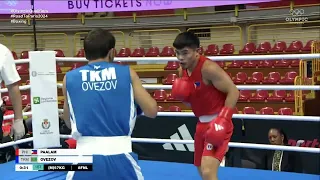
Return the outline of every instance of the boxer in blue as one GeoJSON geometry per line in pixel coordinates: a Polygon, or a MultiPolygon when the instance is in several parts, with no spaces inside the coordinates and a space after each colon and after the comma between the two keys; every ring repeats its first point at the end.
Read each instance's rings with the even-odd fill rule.
{"type": "Polygon", "coordinates": [[[89,60],[89,64],[66,73],[63,82],[63,91],[65,100],[64,107],[64,119],[68,127],[72,129],[72,135],[77,141],[77,150],[84,154],[93,154],[93,172],[69,172],[66,179],[81,180],[95,179],[104,180],[143,180],[144,178],[138,165],[135,157],[132,152],[131,134],[133,130],[138,113],[144,112],[144,116],[155,118],[157,114],[157,103],[143,87],[141,82],[136,72],[132,70],[129,66],[112,63],[115,55],[115,38],[110,32],[100,29],[95,29],[88,33],[84,41],[85,57],[89,60]]]}

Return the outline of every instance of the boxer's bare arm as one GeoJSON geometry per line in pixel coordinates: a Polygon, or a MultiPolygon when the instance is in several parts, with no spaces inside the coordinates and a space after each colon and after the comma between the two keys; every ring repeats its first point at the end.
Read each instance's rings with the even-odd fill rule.
{"type": "Polygon", "coordinates": [[[207,61],[203,66],[202,70],[202,74],[204,78],[205,79],[212,83],[216,88],[222,92],[227,94],[227,97],[225,102],[225,106],[232,108],[234,108],[235,107],[239,97],[239,91],[229,76],[220,66],[213,62],[209,61],[207,61]]]}
{"type": "Polygon", "coordinates": [[[145,116],[152,118],[154,118],[157,116],[158,106],[157,108],[157,103],[151,96],[144,87],[143,87],[140,79],[136,72],[130,68],[130,72],[134,95],[135,100],[137,103],[141,108],[145,116]]]}
{"type": "Polygon", "coordinates": [[[63,114],[63,119],[65,122],[66,126],[70,129],[71,129],[70,112],[68,104],[68,98],[66,88],[66,77],[65,75],[63,81],[63,85],[62,89],[64,97],[63,114]]]}

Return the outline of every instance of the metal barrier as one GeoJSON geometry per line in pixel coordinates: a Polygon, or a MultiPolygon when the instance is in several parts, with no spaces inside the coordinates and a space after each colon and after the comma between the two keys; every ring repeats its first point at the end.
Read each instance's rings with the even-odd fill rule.
{"type": "MultiPolygon", "coordinates": [[[[317,59],[313,59],[312,62],[312,73],[314,73],[320,71],[320,60],[319,58],[317,59]]],[[[313,43],[311,47],[312,47],[312,52],[313,54],[318,53],[320,53],[320,41],[317,41],[313,42],[313,43]]],[[[314,76],[313,77],[314,79],[314,76]]]]}
{"type": "Polygon", "coordinates": [[[222,49],[223,44],[227,44],[232,43],[237,51],[243,47],[243,39],[242,28],[239,26],[218,26],[216,27],[206,27],[194,28],[190,28],[186,31],[190,31],[195,33],[199,38],[201,42],[201,45],[205,47],[203,48],[206,49],[208,45],[213,44],[219,45],[219,49],[222,49]]]}
{"type": "Polygon", "coordinates": [[[0,43],[5,45],[8,46],[8,42],[6,36],[2,34],[0,34],[0,43]]]}
{"type": "MultiPolygon", "coordinates": [[[[303,115],[303,97],[302,97],[303,95],[302,90],[294,90],[295,104],[295,112],[296,114],[294,115],[303,115]]],[[[303,85],[301,76],[296,76],[295,81],[294,79],[294,84],[297,85],[303,85]]]]}
{"type": "Polygon", "coordinates": [[[320,21],[307,21],[305,22],[304,23],[304,27],[301,23],[299,24],[290,22],[282,23],[259,24],[256,24],[248,26],[248,42],[252,42],[257,44],[266,41],[272,42],[283,41],[290,43],[295,40],[305,40],[304,44],[309,40],[314,40],[319,39],[319,30],[320,26],[319,25],[320,21]]]}
{"type": "MultiPolygon", "coordinates": [[[[37,33],[37,44],[38,50],[54,50],[56,49],[61,50],[64,52],[65,56],[69,56],[70,52],[70,47],[68,38],[67,34],[63,33],[37,33]]],[[[12,49],[13,50],[18,53],[25,51],[33,50],[34,48],[34,37],[33,33],[29,33],[31,34],[14,34],[11,39],[12,49]]]]}
{"type": "MultiPolygon", "coordinates": [[[[76,34],[75,32],[73,39],[74,47],[72,56],[76,55],[79,50],[79,49],[83,49],[83,40],[88,33],[89,32],[77,32],[76,34]]],[[[125,36],[124,32],[120,31],[111,31],[111,33],[115,36],[116,42],[116,46],[114,47],[118,50],[122,48],[126,47],[125,38],[125,36]]]]}
{"type": "Polygon", "coordinates": [[[178,29],[155,29],[151,30],[135,30],[129,33],[129,46],[132,50],[133,49],[140,47],[145,48],[146,50],[151,47],[155,46],[159,48],[162,48],[166,46],[171,45],[176,37],[181,31],[178,29]]]}

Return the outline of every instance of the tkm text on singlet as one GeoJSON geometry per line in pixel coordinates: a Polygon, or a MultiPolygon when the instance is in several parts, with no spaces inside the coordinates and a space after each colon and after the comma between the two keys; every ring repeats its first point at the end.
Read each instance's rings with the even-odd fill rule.
{"type": "Polygon", "coordinates": [[[113,90],[117,88],[117,79],[115,69],[114,67],[109,67],[111,68],[107,68],[100,70],[80,70],[79,72],[81,73],[82,77],[82,87],[83,91],[90,91],[88,90],[95,91],[106,91],[113,90]]]}

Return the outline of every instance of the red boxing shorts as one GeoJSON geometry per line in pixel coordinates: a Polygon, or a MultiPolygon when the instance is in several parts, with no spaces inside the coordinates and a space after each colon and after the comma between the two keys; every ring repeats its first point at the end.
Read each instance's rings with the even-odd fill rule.
{"type": "Polygon", "coordinates": [[[226,153],[228,149],[228,144],[230,141],[231,137],[233,133],[233,125],[230,129],[224,141],[220,146],[214,147],[209,143],[205,142],[205,140],[204,136],[207,129],[208,129],[209,123],[202,123],[198,121],[197,125],[196,126],[196,131],[194,139],[195,152],[194,153],[194,165],[197,166],[201,166],[201,161],[203,156],[209,156],[217,159],[221,162],[226,153]]]}

